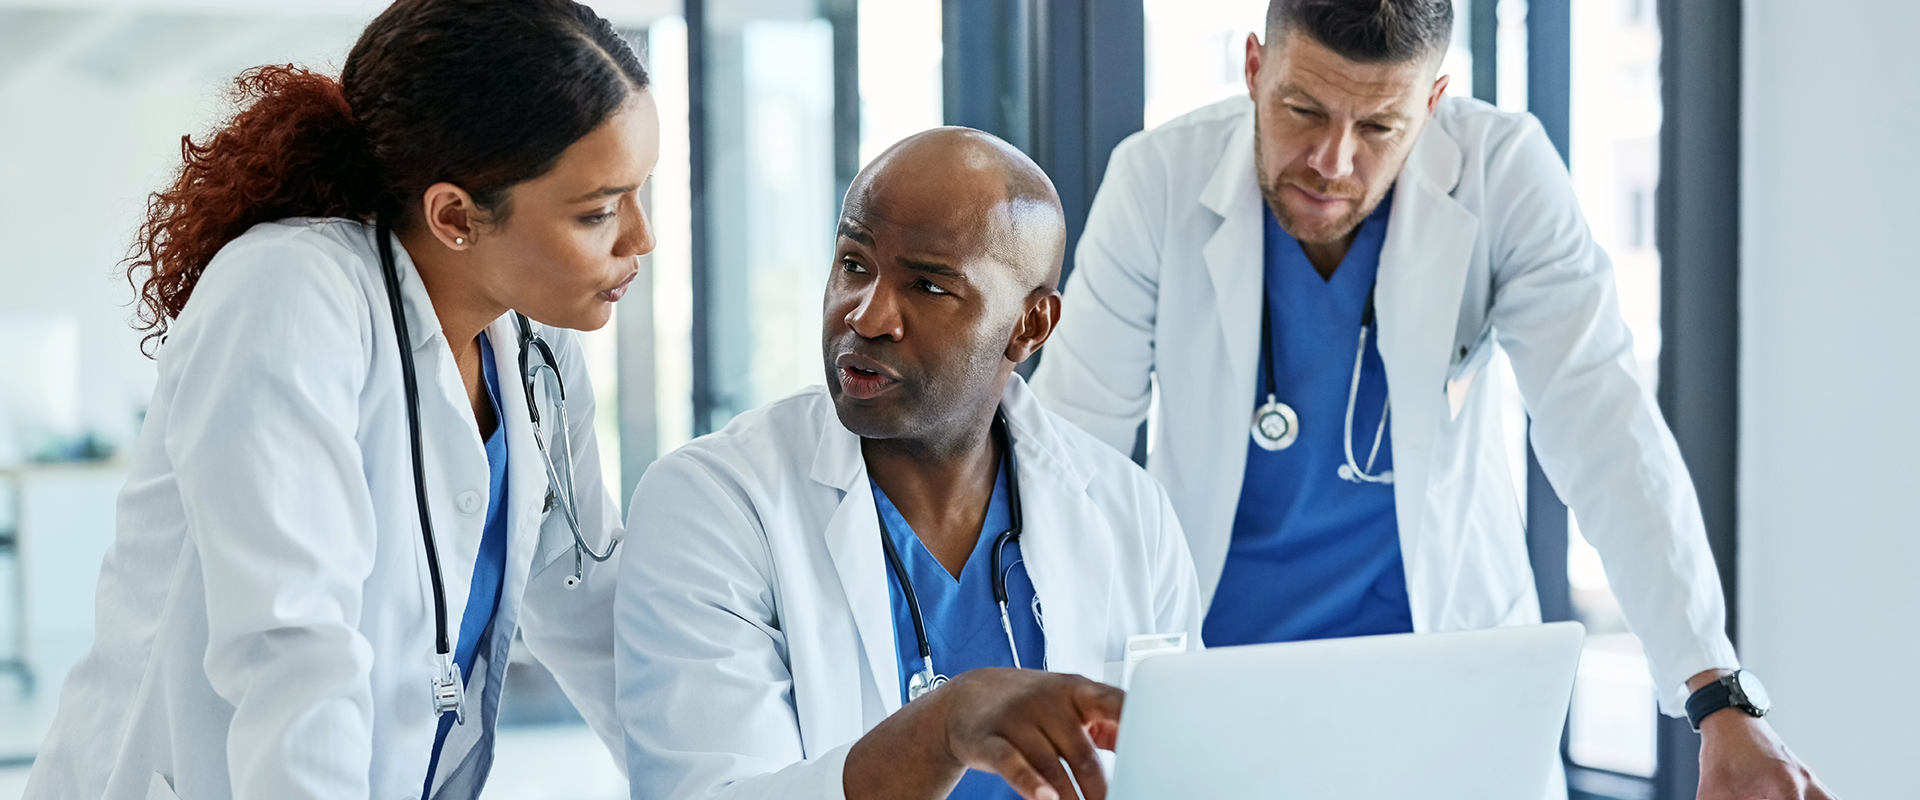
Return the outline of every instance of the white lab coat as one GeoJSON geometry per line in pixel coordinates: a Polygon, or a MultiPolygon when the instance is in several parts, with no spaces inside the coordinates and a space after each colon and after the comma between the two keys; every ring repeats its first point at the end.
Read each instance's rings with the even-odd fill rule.
{"type": "MultiPolygon", "coordinates": [[[[435,669],[434,611],[415,498],[398,351],[371,226],[344,220],[294,220],[255,226],[214,258],[158,355],[158,382],[119,502],[117,537],[101,568],[94,649],[69,674],[54,724],[25,791],[28,798],[410,798],[420,796],[437,724],[428,689],[435,669]]],[[[612,714],[611,564],[573,592],[561,587],[572,570],[571,535],[560,514],[541,512],[549,484],[534,443],[518,365],[518,335],[510,315],[491,324],[510,454],[507,565],[492,634],[469,678],[465,722],[449,736],[435,779],[441,797],[471,796],[489,765],[499,682],[515,625],[609,746],[618,741],[612,714]]],[[[412,262],[394,243],[419,383],[426,481],[445,584],[450,639],[457,639],[484,523],[490,470],[458,371],[412,262]]],[[[593,395],[574,334],[546,328],[567,383],[582,527],[596,547],[618,532],[617,508],[602,482],[593,430],[593,395]]],[[[556,425],[550,399],[542,395],[543,425],[556,425]]]]}
{"type": "MultiPolygon", "coordinates": [[[[741,416],[720,432],[697,440],[654,464],[636,489],[617,601],[618,707],[627,738],[628,768],[635,798],[841,798],[843,762],[853,742],[902,705],[894,623],[876,508],[858,438],[840,424],[826,390],[817,386],[741,416]]],[[[1047,669],[1105,680],[1131,634],[1185,632],[1198,645],[1201,604],[1185,542],[1165,493],[1144,471],[1040,406],[1017,376],[1005,390],[1003,403],[1015,442],[1024,512],[1022,554],[1043,610],[1047,669]]]]}
{"type": "MultiPolygon", "coordinates": [[[[1722,594],[1687,469],[1634,360],[1629,333],[1618,312],[1611,264],[1589,235],[1564,167],[1535,119],[1468,99],[1443,99],[1398,178],[1377,281],[1378,344],[1392,395],[1391,437],[1398,527],[1415,630],[1444,631],[1538,622],[1540,616],[1500,413],[1498,375],[1487,367],[1496,344],[1508,354],[1533,423],[1531,437],[1546,473],[1600,553],[1627,618],[1644,643],[1667,711],[1677,713],[1684,680],[1703,669],[1738,665],[1726,635],[1722,594]]],[[[1115,150],[1078,246],[1060,325],[1045,350],[1033,388],[1047,406],[1115,447],[1129,451],[1150,403],[1150,375],[1160,395],[1148,468],[1167,487],[1190,542],[1203,591],[1211,598],[1222,571],[1243,479],[1260,346],[1264,205],[1255,177],[1253,103],[1240,95],[1131,137],[1115,150]]]]}

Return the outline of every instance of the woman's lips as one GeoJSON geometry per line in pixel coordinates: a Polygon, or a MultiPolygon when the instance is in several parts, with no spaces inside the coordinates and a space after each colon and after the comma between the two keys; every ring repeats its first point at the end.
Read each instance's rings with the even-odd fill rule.
{"type": "Polygon", "coordinates": [[[852,398],[862,400],[872,399],[890,389],[897,384],[897,380],[878,373],[864,370],[849,365],[840,367],[838,375],[843,393],[852,398]]]}
{"type": "Polygon", "coordinates": [[[628,291],[635,276],[631,275],[626,279],[612,289],[605,290],[599,293],[600,298],[608,302],[618,302],[628,291]]]}

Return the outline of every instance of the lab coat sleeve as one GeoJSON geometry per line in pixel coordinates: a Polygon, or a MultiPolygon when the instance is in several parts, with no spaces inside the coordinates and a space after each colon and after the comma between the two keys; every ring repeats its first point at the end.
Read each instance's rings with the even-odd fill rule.
{"type": "Polygon", "coordinates": [[[1489,150],[1486,214],[1495,284],[1491,323],[1510,358],[1531,418],[1531,439],[1548,479],[1574,512],[1584,536],[1596,547],[1630,626],[1643,642],[1667,714],[1682,713],[1686,679],[1707,668],[1737,668],[1738,661],[1725,631],[1725,604],[1698,501],[1684,462],[1634,358],[1631,336],[1619,312],[1612,265],[1588,232],[1563,164],[1538,123],[1532,119],[1489,150]]]}
{"type": "Polygon", "coordinates": [[[1142,473],[1139,478],[1149,484],[1157,503],[1157,522],[1155,568],[1155,610],[1160,632],[1171,633],[1183,631],[1187,633],[1189,651],[1199,651],[1204,645],[1201,638],[1205,610],[1187,540],[1166,491],[1156,481],[1142,473]]]}
{"type": "MultiPolygon", "coordinates": [[[[583,559],[583,585],[569,590],[563,582],[574,573],[573,536],[557,508],[547,515],[523,603],[521,632],[528,649],[553,674],[563,691],[624,769],[622,737],[614,706],[614,641],[613,608],[621,548],[606,562],[583,559]]],[[[595,394],[576,332],[548,328],[542,334],[554,346],[567,389],[566,403],[581,532],[599,552],[622,534],[618,506],[606,484],[595,429],[595,394]]]]}
{"type": "Polygon", "coordinates": [[[842,774],[849,743],[806,761],[786,658],[787,644],[776,610],[776,583],[770,554],[751,504],[739,484],[685,449],[658,461],[640,481],[634,496],[616,606],[618,699],[633,797],[637,800],[687,800],[691,798],[785,798],[803,800],[843,798],[842,774]]]}
{"type": "Polygon", "coordinates": [[[1124,454],[1132,454],[1138,428],[1149,414],[1162,236],[1166,226],[1167,168],[1147,142],[1137,133],[1114,149],[1105,178],[1092,204],[1075,256],[1075,267],[1064,290],[1061,320],[1043,351],[1031,385],[1045,406],[1124,454]]]}
{"type": "Polygon", "coordinates": [[[191,546],[197,553],[205,588],[208,634],[204,666],[211,688],[234,707],[226,741],[233,798],[366,798],[372,754],[371,645],[356,629],[374,562],[376,524],[357,437],[361,388],[367,379],[370,315],[361,292],[320,250],[282,240],[266,240],[228,249],[208,267],[162,356],[177,360],[181,389],[167,409],[165,451],[175,469],[191,546]]]}

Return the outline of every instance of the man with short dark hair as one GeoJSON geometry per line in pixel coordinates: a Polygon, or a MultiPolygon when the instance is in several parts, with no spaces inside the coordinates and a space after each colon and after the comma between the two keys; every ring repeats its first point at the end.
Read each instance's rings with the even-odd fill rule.
{"type": "Polygon", "coordinates": [[[1210,646],[1373,634],[1471,629],[1540,621],[1499,400],[1509,372],[1488,366],[1504,351],[1525,401],[1540,462],[1602,556],[1625,613],[1643,642],[1667,713],[1688,709],[1703,733],[1701,798],[1824,798],[1828,795],[1759,717],[1768,701],[1727,640],[1722,595],[1687,469],[1638,369],[1616,302],[1612,268],[1587,231],[1563,165],[1535,119],[1443,93],[1449,79],[1437,74],[1453,25],[1450,0],[1274,0],[1264,41],[1249,35],[1244,62],[1248,94],[1201,109],[1121,143],[1090,211],[1060,325],[1033,385],[1049,407],[1125,453],[1158,397],[1147,468],[1166,485],[1185,528],[1209,607],[1203,635],[1210,646]]]}
{"type": "Polygon", "coordinates": [[[1057,194],[1037,164],[1004,142],[978,131],[948,127],[913,136],[882,154],[853,181],[844,204],[824,305],[823,344],[827,382],[750,412],[655,463],[635,489],[616,606],[617,706],[623,722],[634,797],[690,798],[1054,800],[1104,796],[1105,779],[1094,750],[1114,747],[1122,693],[1098,681],[1119,679],[1135,644],[1197,643],[1201,609],[1192,564],[1165,492],[1128,459],[1043,409],[1012,370],[1045,343],[1057,324],[1065,226],[1057,194]]]}

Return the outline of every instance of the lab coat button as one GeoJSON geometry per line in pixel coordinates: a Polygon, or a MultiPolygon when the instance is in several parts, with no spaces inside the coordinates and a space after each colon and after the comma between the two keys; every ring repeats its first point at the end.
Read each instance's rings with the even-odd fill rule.
{"type": "Polygon", "coordinates": [[[466,491],[458,495],[456,499],[458,507],[462,513],[469,515],[477,514],[482,506],[479,495],[472,491],[466,491]]]}

